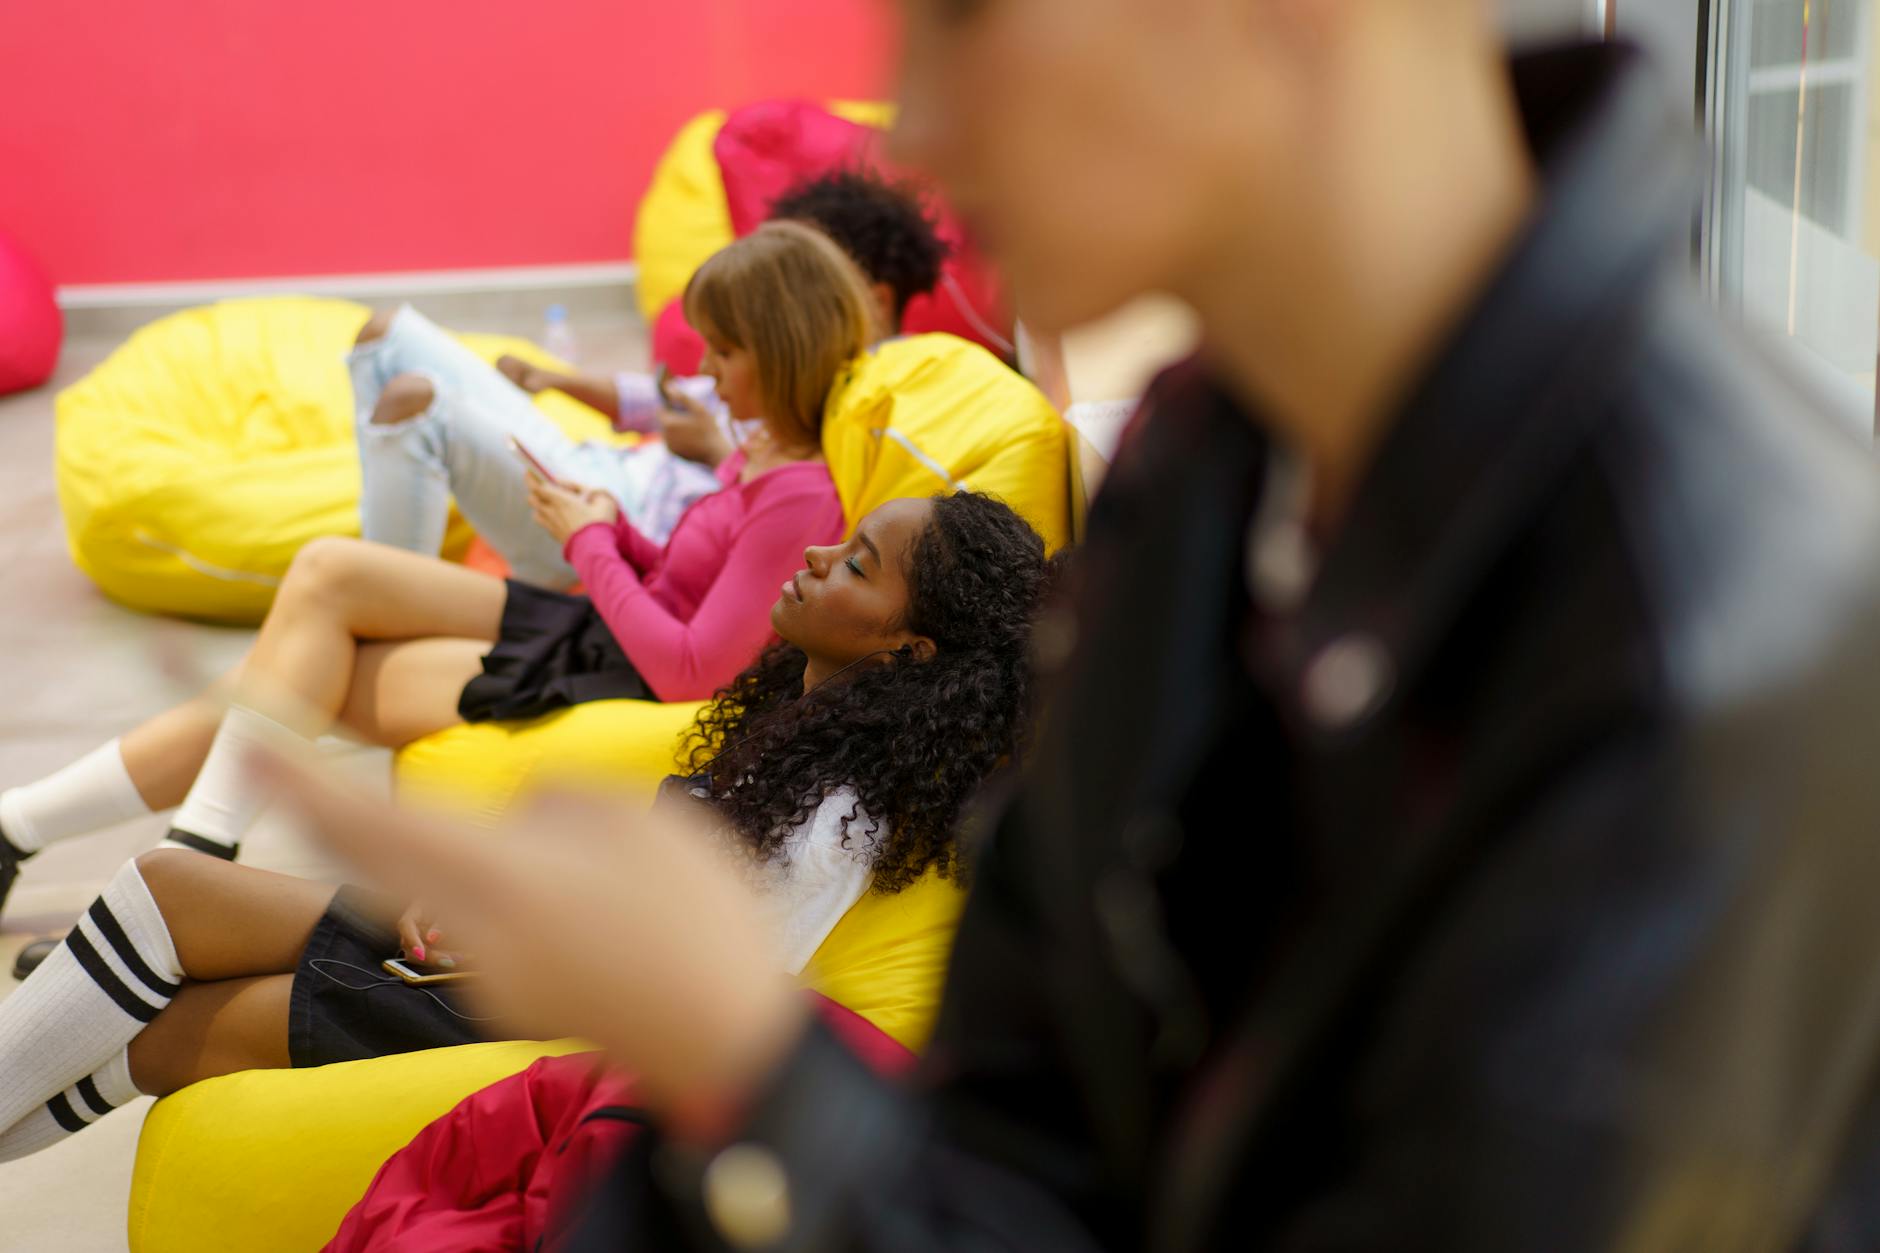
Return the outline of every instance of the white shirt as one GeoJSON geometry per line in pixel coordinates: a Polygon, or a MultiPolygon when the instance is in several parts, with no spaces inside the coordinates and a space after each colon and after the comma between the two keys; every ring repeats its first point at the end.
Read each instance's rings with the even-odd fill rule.
{"type": "Polygon", "coordinates": [[[871,822],[851,788],[843,787],[829,794],[814,813],[788,836],[769,860],[751,860],[751,880],[763,900],[781,964],[790,973],[798,975],[837,923],[871,886],[870,854],[883,831],[871,834],[871,822]]]}

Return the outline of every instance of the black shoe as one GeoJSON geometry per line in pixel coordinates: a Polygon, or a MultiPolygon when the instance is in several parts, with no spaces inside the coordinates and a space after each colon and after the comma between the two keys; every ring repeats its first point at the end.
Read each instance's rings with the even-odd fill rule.
{"type": "Polygon", "coordinates": [[[13,978],[23,980],[41,965],[59,946],[63,941],[63,937],[45,937],[29,942],[18,954],[12,969],[13,978]]]}

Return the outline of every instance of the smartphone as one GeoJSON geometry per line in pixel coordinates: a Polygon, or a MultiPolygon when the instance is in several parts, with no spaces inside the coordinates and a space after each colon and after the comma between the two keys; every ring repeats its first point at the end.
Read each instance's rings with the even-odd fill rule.
{"type": "Polygon", "coordinates": [[[559,487],[564,486],[531,451],[512,435],[508,440],[511,451],[515,454],[542,479],[552,485],[559,487]]]}
{"type": "Polygon", "coordinates": [[[663,405],[670,410],[677,410],[681,407],[675,400],[669,388],[671,375],[668,365],[662,362],[657,365],[654,378],[656,390],[663,405]]]}
{"type": "Polygon", "coordinates": [[[382,963],[385,970],[413,986],[421,986],[462,981],[474,977],[479,971],[456,969],[450,970],[437,970],[413,964],[401,958],[391,958],[382,963]]]}

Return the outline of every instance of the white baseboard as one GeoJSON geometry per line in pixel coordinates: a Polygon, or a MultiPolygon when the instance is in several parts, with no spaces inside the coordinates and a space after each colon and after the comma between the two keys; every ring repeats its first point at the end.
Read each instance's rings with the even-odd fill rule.
{"type": "Polygon", "coordinates": [[[66,309],[185,307],[222,299],[283,294],[333,295],[366,300],[461,294],[535,292],[631,287],[637,279],[637,267],[631,260],[567,265],[370,274],[273,277],[154,283],[69,285],[57,289],[58,303],[66,309]]]}
{"type": "Polygon", "coordinates": [[[638,266],[628,261],[551,266],[369,274],[272,277],[159,283],[71,285],[57,291],[70,336],[119,338],[166,314],[220,300],[292,294],[337,297],[379,307],[410,301],[441,322],[464,329],[500,329],[539,324],[550,305],[562,304],[573,319],[615,322],[640,320],[634,295],[638,266]]]}

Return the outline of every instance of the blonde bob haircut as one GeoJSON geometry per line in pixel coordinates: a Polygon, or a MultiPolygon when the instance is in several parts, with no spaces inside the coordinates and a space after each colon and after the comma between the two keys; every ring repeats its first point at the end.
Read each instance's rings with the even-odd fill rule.
{"type": "Polygon", "coordinates": [[[840,371],[878,339],[876,304],[867,281],[853,261],[826,235],[799,222],[769,222],[714,254],[693,275],[682,298],[686,320],[706,339],[751,352],[759,391],[777,439],[790,444],[819,446],[826,401],[840,371]]]}

